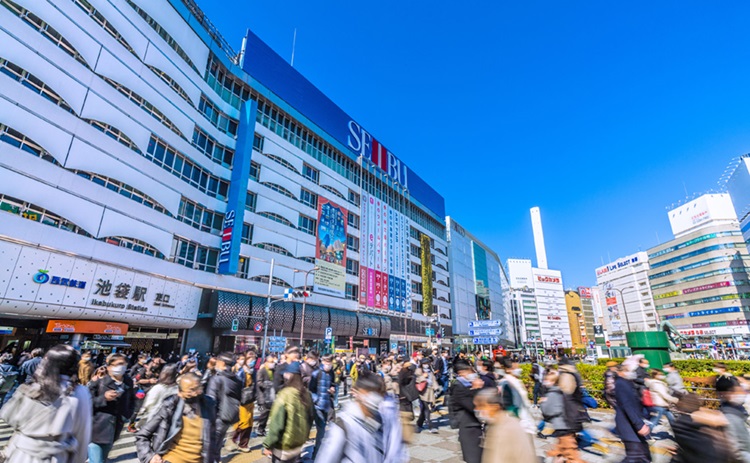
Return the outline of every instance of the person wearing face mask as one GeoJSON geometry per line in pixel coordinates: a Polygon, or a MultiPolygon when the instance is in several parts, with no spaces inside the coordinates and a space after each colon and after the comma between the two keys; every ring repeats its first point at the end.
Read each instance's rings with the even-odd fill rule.
{"type": "Polygon", "coordinates": [[[663,373],[657,370],[652,370],[651,374],[651,378],[646,380],[646,384],[649,389],[653,403],[651,409],[654,413],[654,417],[650,423],[650,427],[652,432],[656,426],[660,423],[662,416],[666,416],[671,428],[674,424],[674,416],[669,408],[671,404],[676,404],[679,400],[669,394],[667,386],[664,381],[665,377],[663,373]]]}
{"type": "Polygon", "coordinates": [[[449,405],[450,424],[453,429],[458,428],[458,439],[461,446],[463,460],[467,463],[480,463],[482,459],[481,441],[482,437],[482,424],[478,419],[475,413],[474,399],[479,391],[484,387],[484,383],[473,370],[467,361],[455,361],[454,370],[457,376],[449,391],[450,400],[449,405]]]}
{"type": "Polygon", "coordinates": [[[311,396],[306,387],[302,384],[300,362],[291,362],[283,372],[285,387],[280,390],[272,406],[267,434],[262,444],[264,455],[271,457],[272,463],[293,463],[298,461],[304,446],[308,439],[314,414],[314,409],[311,396]]]}
{"type": "Polygon", "coordinates": [[[274,380],[274,388],[277,394],[278,394],[285,384],[283,374],[287,366],[292,363],[300,361],[300,351],[298,347],[291,346],[287,348],[282,355],[280,362],[276,366],[274,380]]]}
{"type": "Polygon", "coordinates": [[[416,414],[419,415],[419,392],[416,387],[416,375],[417,367],[413,362],[403,357],[402,367],[398,375],[399,399],[402,420],[404,428],[403,433],[408,442],[413,436],[414,429],[412,424],[416,414]]]}
{"type": "Polygon", "coordinates": [[[431,361],[429,358],[424,358],[421,363],[420,369],[417,370],[416,388],[420,394],[420,411],[417,423],[417,432],[421,432],[426,420],[429,432],[435,434],[438,432],[434,424],[431,419],[431,415],[435,404],[437,393],[442,389],[438,383],[432,370],[431,361]]]}
{"type": "Polygon", "coordinates": [[[300,364],[301,366],[301,374],[303,383],[306,387],[310,387],[309,386],[313,372],[319,368],[320,362],[320,356],[318,352],[313,350],[307,354],[304,362],[300,364]]]}
{"type": "Polygon", "coordinates": [[[273,386],[277,357],[271,353],[266,358],[265,363],[258,369],[256,388],[257,386],[256,397],[258,409],[257,428],[257,435],[263,438],[266,434],[266,428],[271,407],[275,398],[276,392],[273,386]]]}
{"type": "Polygon", "coordinates": [[[493,372],[494,366],[493,362],[489,359],[485,359],[477,362],[476,369],[479,378],[483,380],[486,388],[496,388],[497,386],[496,378],[493,372]]]}
{"type": "Polygon", "coordinates": [[[331,425],[314,462],[318,463],[405,463],[408,459],[403,439],[397,403],[384,395],[384,385],[381,376],[368,372],[360,376],[353,386],[354,400],[345,404],[338,418],[331,425]]]}
{"type": "Polygon", "coordinates": [[[736,461],[743,463],[750,463],[750,434],[746,425],[748,418],[748,413],[744,407],[747,396],[746,392],[741,386],[737,385],[727,392],[725,396],[725,401],[720,405],[720,410],[729,422],[728,431],[729,436],[734,445],[736,461]]]}
{"type": "Polygon", "coordinates": [[[475,413],[479,420],[485,424],[485,435],[481,462],[486,463],[510,462],[517,463],[534,463],[538,461],[532,437],[524,431],[519,420],[504,411],[502,407],[502,399],[494,389],[482,389],[474,399],[475,413]]]}
{"type": "Polygon", "coordinates": [[[315,410],[314,421],[317,433],[312,458],[315,459],[321,444],[325,436],[329,413],[332,409],[334,388],[333,383],[333,364],[331,355],[324,355],[318,368],[312,372],[308,388],[311,394],[315,410]]]}
{"type": "Polygon", "coordinates": [[[679,373],[671,362],[663,365],[663,370],[666,374],[666,381],[668,388],[670,394],[678,399],[687,393],[685,389],[684,383],[679,373]]]}
{"type": "Polygon", "coordinates": [[[90,380],[92,376],[95,369],[90,352],[86,352],[81,355],[81,359],[78,366],[78,379],[80,384],[86,386],[90,380]]]}
{"type": "Polygon", "coordinates": [[[237,378],[243,386],[240,399],[239,420],[233,435],[232,440],[237,446],[240,451],[246,453],[250,451],[248,446],[253,426],[253,416],[256,398],[255,369],[256,355],[254,351],[248,351],[245,356],[238,356],[238,361],[234,368],[237,378]]]}
{"type": "Polygon", "coordinates": [[[634,382],[637,376],[638,358],[630,357],[621,364],[618,369],[618,375],[615,381],[615,390],[616,410],[615,422],[617,433],[623,442],[628,461],[651,462],[651,455],[646,437],[650,432],[650,426],[644,415],[642,403],[634,382]]]}
{"type": "Polygon", "coordinates": [[[140,463],[212,463],[214,454],[216,411],[216,405],[213,399],[204,395],[200,377],[193,373],[187,373],[179,378],[179,392],[164,399],[155,415],[136,433],[136,449],[140,463]]]}
{"type": "Polygon", "coordinates": [[[499,382],[497,386],[502,396],[504,409],[516,416],[520,420],[522,425],[527,432],[533,435],[537,433],[535,422],[531,413],[531,405],[528,398],[528,392],[520,379],[522,375],[522,370],[518,363],[513,363],[509,357],[503,357],[501,361],[505,374],[499,382]]]}
{"type": "Polygon", "coordinates": [[[715,387],[718,398],[723,402],[725,401],[725,396],[727,396],[729,392],[739,385],[739,380],[728,371],[726,365],[722,363],[715,363],[713,370],[717,375],[715,379],[715,387]]]}
{"type": "Polygon", "coordinates": [[[227,429],[239,421],[239,413],[243,384],[231,370],[235,363],[235,355],[230,352],[223,352],[216,357],[216,373],[209,381],[206,388],[206,395],[213,399],[217,407],[216,415],[215,434],[214,461],[218,463],[221,459],[220,454],[223,447],[227,429]]]}
{"type": "Polygon", "coordinates": [[[127,375],[127,359],[123,354],[113,353],[106,358],[106,374],[100,379],[89,382],[88,387],[91,394],[93,407],[92,432],[92,439],[88,449],[89,463],[105,463],[114,443],[118,439],[126,421],[133,414],[135,402],[135,392],[132,379],[127,375]]]}

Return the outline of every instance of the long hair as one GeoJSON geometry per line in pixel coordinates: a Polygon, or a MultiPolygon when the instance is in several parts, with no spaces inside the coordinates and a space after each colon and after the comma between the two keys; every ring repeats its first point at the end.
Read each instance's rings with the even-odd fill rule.
{"type": "Polygon", "coordinates": [[[158,379],[158,383],[167,386],[172,386],[177,383],[178,369],[178,364],[169,364],[164,367],[161,371],[158,379]]]}
{"type": "Polygon", "coordinates": [[[300,374],[292,374],[288,379],[284,378],[285,387],[289,387],[297,390],[299,393],[300,400],[306,409],[311,405],[310,398],[307,388],[303,384],[302,379],[300,374]]]}
{"type": "Polygon", "coordinates": [[[51,348],[44,356],[34,374],[28,389],[29,397],[47,403],[54,403],[61,395],[70,395],[78,383],[77,371],[80,355],[72,346],[60,344],[51,348]],[[69,377],[69,383],[67,388],[63,390],[63,375],[69,377]]]}

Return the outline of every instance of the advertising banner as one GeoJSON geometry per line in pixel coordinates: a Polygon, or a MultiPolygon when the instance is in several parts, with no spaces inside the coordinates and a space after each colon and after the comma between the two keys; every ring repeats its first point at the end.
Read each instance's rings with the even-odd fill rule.
{"type": "Polygon", "coordinates": [[[314,291],[322,294],[339,297],[345,297],[346,281],[346,236],[347,210],[324,198],[319,198],[318,224],[316,242],[316,265],[320,268],[315,272],[314,285],[314,291]]]}
{"type": "Polygon", "coordinates": [[[422,275],[422,294],[423,298],[422,305],[422,315],[429,316],[433,314],[432,299],[432,284],[431,251],[431,243],[430,238],[423,233],[420,238],[420,242],[422,250],[421,253],[422,275]]]}
{"type": "Polygon", "coordinates": [[[383,248],[383,244],[382,240],[383,236],[383,229],[382,204],[380,200],[376,198],[375,203],[375,238],[374,242],[375,246],[375,258],[374,267],[376,271],[381,272],[383,271],[382,264],[383,248]]]}
{"type": "Polygon", "coordinates": [[[102,334],[125,335],[128,331],[128,324],[124,323],[90,321],[70,320],[49,320],[47,325],[46,332],[51,333],[63,334],[67,333],[88,334],[102,334]]]}

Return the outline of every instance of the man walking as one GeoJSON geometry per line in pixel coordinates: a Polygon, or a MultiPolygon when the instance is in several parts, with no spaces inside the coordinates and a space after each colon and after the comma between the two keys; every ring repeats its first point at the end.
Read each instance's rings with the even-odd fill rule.
{"type": "Polygon", "coordinates": [[[450,408],[451,422],[458,426],[458,439],[461,446],[463,458],[466,463],[482,463],[482,449],[481,445],[482,431],[482,425],[476,416],[474,400],[477,394],[484,387],[484,382],[480,379],[467,362],[459,361],[453,366],[457,377],[449,392],[450,398],[450,408]]]}
{"type": "Polygon", "coordinates": [[[309,390],[311,394],[315,410],[314,421],[317,433],[312,458],[314,461],[316,457],[321,444],[325,436],[329,413],[332,407],[334,390],[333,382],[332,359],[331,355],[326,355],[322,358],[322,362],[316,370],[312,372],[309,383],[309,390]]]}
{"type": "Polygon", "coordinates": [[[133,414],[135,398],[132,379],[126,374],[127,360],[123,354],[113,353],[108,356],[106,360],[107,369],[106,376],[100,379],[89,382],[88,387],[92,397],[93,412],[92,427],[92,438],[88,448],[89,463],[104,463],[115,442],[119,437],[125,422],[133,414]]]}
{"type": "Polygon", "coordinates": [[[216,357],[216,374],[209,380],[205,394],[214,400],[217,406],[215,432],[214,462],[220,462],[220,456],[227,430],[239,420],[239,411],[243,384],[231,370],[235,363],[235,355],[229,352],[224,352],[216,357]]]}
{"type": "Polygon", "coordinates": [[[615,420],[617,432],[624,444],[626,455],[624,462],[633,463],[652,462],[649,448],[646,438],[650,432],[650,427],[643,413],[643,407],[634,381],[637,377],[636,369],[638,366],[637,361],[632,356],[620,365],[615,383],[616,416],[615,420]]]}

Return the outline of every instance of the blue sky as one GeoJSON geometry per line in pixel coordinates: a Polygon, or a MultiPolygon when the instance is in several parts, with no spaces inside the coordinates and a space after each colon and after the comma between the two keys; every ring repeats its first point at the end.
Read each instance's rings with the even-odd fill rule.
{"type": "Polygon", "coordinates": [[[291,56],[293,30],[297,28],[295,67],[446,197],[447,212],[502,257],[534,258],[529,207],[541,206],[550,266],[562,270],[566,287],[595,284],[594,269],[606,262],[671,239],[666,208],[690,194],[714,189],[731,158],[750,151],[750,51],[746,20],[750,13],[750,4],[739,2],[533,2],[311,1],[262,2],[197,0],[208,16],[237,50],[246,28],[250,28],[285,58],[291,56]]]}

